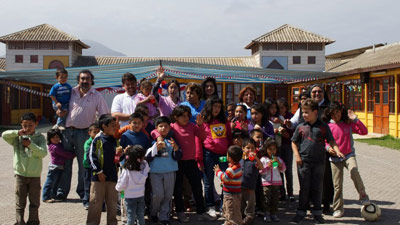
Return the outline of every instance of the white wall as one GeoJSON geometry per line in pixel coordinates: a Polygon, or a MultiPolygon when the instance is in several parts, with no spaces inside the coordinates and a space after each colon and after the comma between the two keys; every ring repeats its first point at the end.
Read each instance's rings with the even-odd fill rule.
{"type": "Polygon", "coordinates": [[[262,51],[261,50],[259,59],[260,65],[261,67],[262,61],[262,57],[264,56],[275,57],[281,57],[285,56],[288,57],[288,70],[297,70],[318,71],[324,71],[325,69],[325,52],[323,51],[262,51]],[[300,56],[301,58],[301,64],[293,64],[293,56],[300,56]],[[308,64],[308,56],[315,56],[316,58],[316,63],[314,64],[308,64]]]}

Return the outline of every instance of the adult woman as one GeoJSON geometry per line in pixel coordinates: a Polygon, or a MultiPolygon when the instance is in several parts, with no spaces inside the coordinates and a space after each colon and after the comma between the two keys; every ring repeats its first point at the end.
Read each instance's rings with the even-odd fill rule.
{"type": "Polygon", "coordinates": [[[247,114],[246,116],[248,120],[251,120],[251,108],[254,104],[258,104],[256,102],[256,90],[254,87],[250,86],[246,86],[240,91],[238,96],[239,98],[239,104],[242,104],[246,106],[247,108],[247,114]]]}
{"type": "Polygon", "coordinates": [[[177,107],[180,103],[180,85],[178,81],[174,79],[170,80],[167,85],[168,95],[169,96],[164,96],[159,94],[158,92],[160,88],[160,85],[163,80],[165,76],[164,70],[161,66],[157,71],[157,74],[158,78],[155,85],[153,89],[153,94],[158,102],[159,104],[160,116],[165,116],[169,117],[175,107],[177,107]]]}
{"type": "Polygon", "coordinates": [[[191,82],[189,83],[188,83],[185,90],[186,92],[186,100],[185,102],[181,102],[180,105],[184,105],[188,106],[191,110],[191,116],[190,121],[194,123],[196,122],[196,118],[203,108],[205,104],[205,100],[201,100],[202,93],[202,89],[200,85],[196,83],[192,82],[191,82]]]}
{"type": "Polygon", "coordinates": [[[211,77],[207,77],[206,79],[202,81],[201,85],[203,92],[203,99],[206,100],[212,96],[216,96],[218,99],[218,91],[216,83],[216,79],[211,77]]]}

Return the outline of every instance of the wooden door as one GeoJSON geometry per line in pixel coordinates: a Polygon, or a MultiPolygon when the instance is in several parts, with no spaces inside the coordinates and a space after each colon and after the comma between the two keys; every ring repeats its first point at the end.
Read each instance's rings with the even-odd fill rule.
{"type": "Polygon", "coordinates": [[[373,122],[374,126],[373,131],[374,133],[387,134],[389,133],[389,77],[384,77],[380,78],[376,78],[373,80],[374,92],[374,112],[373,114],[374,118],[373,122]]]}

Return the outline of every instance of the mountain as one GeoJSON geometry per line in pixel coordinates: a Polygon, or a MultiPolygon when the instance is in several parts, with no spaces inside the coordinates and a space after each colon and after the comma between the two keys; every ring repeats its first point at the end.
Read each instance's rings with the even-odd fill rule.
{"type": "Polygon", "coordinates": [[[108,47],[98,42],[91,40],[83,40],[81,41],[90,46],[90,48],[88,49],[83,49],[83,55],[90,56],[126,56],[124,53],[111,49],[108,47]]]}

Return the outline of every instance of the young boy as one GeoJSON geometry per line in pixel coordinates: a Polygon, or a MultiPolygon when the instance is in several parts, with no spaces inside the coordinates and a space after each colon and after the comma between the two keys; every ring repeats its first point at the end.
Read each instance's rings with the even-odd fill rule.
{"type": "Polygon", "coordinates": [[[90,192],[90,199],[86,224],[99,224],[101,219],[102,205],[105,199],[107,210],[107,224],[117,224],[116,213],[117,203],[118,199],[117,192],[115,188],[117,181],[117,164],[113,161],[116,154],[116,149],[118,144],[116,139],[112,136],[116,132],[117,126],[116,119],[109,114],[104,114],[99,117],[98,123],[102,133],[93,140],[88,154],[92,172],[90,192]]]}
{"type": "MultiPolygon", "coordinates": [[[[256,187],[255,191],[256,199],[256,203],[255,207],[258,215],[264,215],[263,203],[263,199],[264,195],[263,194],[263,190],[261,182],[261,176],[259,175],[258,174],[256,187]]],[[[255,152],[258,154],[262,146],[263,142],[264,135],[262,130],[260,129],[253,129],[250,133],[250,138],[254,140],[256,144],[255,148],[256,146],[255,152]]]]}
{"type": "Polygon", "coordinates": [[[252,224],[255,216],[255,205],[256,201],[255,196],[255,192],[257,181],[259,174],[259,170],[263,170],[263,166],[255,151],[256,147],[256,143],[253,139],[245,138],[242,143],[242,149],[244,153],[243,156],[242,166],[243,170],[243,174],[241,184],[242,191],[241,210],[241,214],[245,214],[245,218],[243,220],[243,225],[252,224]]]}
{"type": "Polygon", "coordinates": [[[256,143],[256,151],[258,154],[258,152],[262,145],[263,141],[263,132],[259,129],[253,129],[250,133],[250,138],[253,139],[256,143]]]}
{"type": "Polygon", "coordinates": [[[82,201],[83,203],[84,208],[87,210],[89,207],[90,188],[91,182],[92,173],[89,160],[88,157],[89,150],[93,140],[100,131],[100,129],[98,124],[97,122],[92,124],[89,127],[88,133],[90,137],[89,138],[84,144],[84,154],[83,165],[85,169],[84,172],[84,197],[82,201]]]}
{"type": "Polygon", "coordinates": [[[296,215],[293,219],[293,222],[298,223],[305,217],[310,200],[313,202],[313,206],[312,213],[317,223],[324,223],[321,206],[322,196],[322,188],[325,165],[325,139],[337,153],[339,150],[332,135],[331,131],[328,125],[318,119],[318,103],[308,98],[301,107],[302,114],[305,122],[298,125],[292,138],[292,147],[298,168],[298,173],[300,185],[299,206],[296,215]]]}
{"type": "Polygon", "coordinates": [[[223,211],[225,218],[225,225],[242,224],[242,215],[240,211],[241,206],[241,187],[242,169],[239,162],[242,158],[243,154],[241,147],[233,145],[228,148],[227,159],[229,163],[229,167],[227,168],[225,172],[222,172],[218,164],[214,166],[214,171],[216,175],[221,181],[223,185],[224,198],[223,199],[223,211]]]}
{"type": "Polygon", "coordinates": [[[148,161],[150,165],[150,177],[153,195],[152,196],[151,218],[153,222],[158,222],[158,220],[164,225],[169,225],[170,223],[169,218],[171,210],[171,203],[173,194],[176,175],[176,171],[178,171],[178,163],[177,161],[181,159],[182,153],[175,141],[171,138],[168,138],[168,134],[170,130],[170,121],[168,117],[162,116],[156,118],[154,122],[158,133],[165,139],[154,143],[154,144],[146,153],[146,161],[148,161]]]}
{"type": "MultiPolygon", "coordinates": [[[[64,111],[68,111],[69,103],[71,96],[72,87],[67,83],[68,76],[68,72],[63,68],[59,69],[57,69],[56,74],[56,79],[59,80],[57,84],[53,85],[49,93],[51,100],[52,98],[53,104],[53,108],[55,111],[60,110],[64,111]]],[[[66,129],[65,128],[65,122],[66,116],[64,117],[59,117],[56,124],[60,130],[66,129]]]]}
{"type": "Polygon", "coordinates": [[[241,147],[244,139],[249,137],[247,131],[242,130],[238,129],[234,128],[236,129],[232,129],[232,144],[241,147]]]}
{"type": "Polygon", "coordinates": [[[38,211],[40,203],[40,177],[42,169],[42,159],[47,155],[46,141],[44,136],[35,130],[38,123],[36,117],[33,113],[25,113],[21,118],[21,125],[22,129],[18,130],[10,130],[3,132],[2,137],[8,143],[13,146],[14,154],[13,165],[14,163],[14,170],[16,181],[16,189],[15,193],[16,199],[16,224],[25,224],[24,218],[24,214],[27,196],[29,196],[29,218],[27,222],[29,224],[40,224],[38,211]]]}
{"type": "Polygon", "coordinates": [[[130,124],[129,129],[122,134],[120,141],[121,146],[125,149],[128,145],[134,146],[135,145],[139,145],[143,147],[144,149],[148,149],[150,146],[150,140],[148,136],[144,133],[143,128],[143,124],[144,120],[142,114],[138,112],[135,112],[130,116],[129,121],[130,124]]]}

